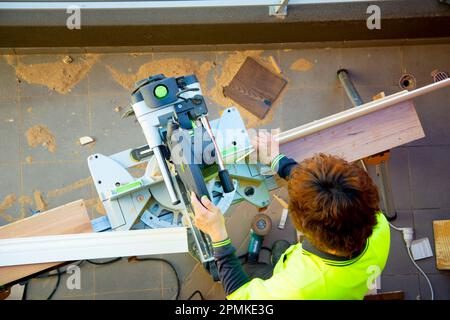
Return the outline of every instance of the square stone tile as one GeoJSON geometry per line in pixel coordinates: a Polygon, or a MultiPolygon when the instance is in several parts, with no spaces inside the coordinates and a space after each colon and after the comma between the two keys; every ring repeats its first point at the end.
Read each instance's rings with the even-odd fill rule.
{"type": "Polygon", "coordinates": [[[2,55],[0,58],[0,75],[1,73],[0,81],[0,100],[16,100],[18,95],[18,84],[15,72],[14,65],[15,56],[11,55],[2,55]]]}
{"type": "Polygon", "coordinates": [[[409,143],[408,146],[442,145],[450,145],[450,112],[448,112],[448,107],[450,99],[450,91],[448,88],[444,88],[417,98],[413,100],[419,118],[425,134],[424,138],[409,143]]]}
{"type": "Polygon", "coordinates": [[[405,275],[387,275],[381,274],[381,292],[398,291],[404,291],[405,296],[405,300],[416,300],[420,297],[419,276],[415,274],[405,275]]]}
{"type": "Polygon", "coordinates": [[[341,48],[341,54],[342,58],[340,68],[347,69],[354,84],[358,89],[358,86],[383,86],[385,87],[396,86],[401,76],[401,52],[400,47],[361,47],[359,48],[341,48]]]}
{"type": "Polygon", "coordinates": [[[423,238],[428,237],[433,253],[433,257],[422,259],[417,261],[417,264],[427,273],[442,274],[449,273],[445,271],[441,271],[436,268],[436,256],[434,235],[433,226],[433,220],[446,220],[450,219],[450,209],[436,209],[418,210],[414,210],[414,225],[415,239],[419,239],[423,238]]]}
{"type": "Polygon", "coordinates": [[[330,87],[334,88],[340,86],[336,72],[338,71],[341,58],[341,49],[337,48],[318,48],[316,49],[295,49],[288,51],[280,50],[280,67],[289,83],[290,87],[295,88],[319,88],[330,87]]]}
{"type": "Polygon", "coordinates": [[[425,147],[419,147],[409,148],[410,175],[411,183],[412,201],[414,209],[441,208],[450,208],[450,197],[445,196],[450,188],[450,172],[449,168],[450,150],[450,146],[427,146],[425,147]]]}
{"type": "Polygon", "coordinates": [[[19,202],[21,190],[20,168],[19,164],[15,163],[9,164],[0,164],[0,226],[10,223],[22,218],[20,208],[19,202]]]}
{"type": "MultiPolygon", "coordinates": [[[[91,186],[92,182],[87,165],[84,161],[78,161],[76,162],[68,162],[42,163],[22,164],[23,178],[23,195],[34,199],[34,192],[41,192],[42,200],[45,202],[48,209],[54,208],[70,202],[82,199],[86,200],[91,198],[91,186]]],[[[29,214],[28,208],[37,209],[35,201],[32,203],[24,203],[25,214],[29,214]]]]}
{"type": "Polygon", "coordinates": [[[281,112],[282,112],[282,130],[284,131],[325,117],[339,112],[345,110],[344,106],[349,105],[347,101],[343,102],[343,89],[339,88],[325,87],[327,88],[288,88],[281,112]]]}
{"type": "Polygon", "coordinates": [[[115,109],[117,106],[126,107],[129,105],[129,97],[124,95],[108,94],[92,94],[90,99],[92,135],[96,140],[95,144],[89,150],[90,154],[99,153],[106,155],[110,155],[131,148],[135,148],[146,144],[146,140],[141,128],[134,115],[124,119],[120,115],[126,111],[122,108],[122,112],[116,112],[115,109]]]}
{"type": "Polygon", "coordinates": [[[95,266],[95,288],[96,300],[98,294],[115,293],[133,291],[140,291],[149,289],[153,289],[155,291],[159,291],[159,295],[161,295],[162,275],[162,263],[157,261],[150,261],[128,262],[128,259],[124,258],[117,262],[111,264],[99,266],[95,266]]]}
{"type": "MultiPolygon", "coordinates": [[[[450,300],[450,273],[446,272],[438,275],[434,274],[427,275],[433,287],[434,297],[435,300],[450,300]]],[[[420,279],[420,288],[421,296],[422,300],[429,300],[431,297],[431,292],[428,283],[425,278],[421,274],[420,279]]]]}
{"type": "Polygon", "coordinates": [[[0,153],[0,163],[11,163],[18,162],[20,158],[20,136],[19,131],[21,119],[20,118],[20,112],[16,98],[11,100],[0,100],[0,138],[0,148],[3,152],[0,153]]]}
{"type": "Polygon", "coordinates": [[[89,135],[88,114],[88,101],[87,96],[70,96],[53,95],[49,96],[40,96],[21,98],[21,110],[23,117],[23,126],[21,134],[23,140],[21,160],[25,162],[27,157],[31,156],[33,162],[44,161],[69,161],[86,159],[88,154],[87,147],[78,145],[78,139],[83,136],[89,135]],[[30,140],[27,134],[29,129],[38,126],[45,126],[49,132],[44,134],[35,135],[31,135],[30,140]],[[55,148],[54,152],[42,146],[42,142],[46,141],[47,135],[53,136],[55,148]],[[35,147],[31,147],[33,143],[37,143],[35,147]]]}

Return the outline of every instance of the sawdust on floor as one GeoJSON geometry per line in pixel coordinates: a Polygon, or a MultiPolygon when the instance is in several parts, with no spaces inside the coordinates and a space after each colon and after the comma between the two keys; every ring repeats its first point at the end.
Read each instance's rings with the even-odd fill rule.
{"type": "Polygon", "coordinates": [[[215,75],[215,82],[214,87],[207,91],[207,95],[215,102],[223,108],[227,108],[232,106],[236,106],[248,128],[255,128],[268,123],[272,121],[276,109],[281,104],[282,98],[281,94],[271,107],[263,120],[261,119],[237,104],[231,99],[224,96],[223,92],[223,88],[229,84],[240,68],[245,61],[247,57],[252,57],[259,63],[277,75],[278,71],[274,67],[269,57],[264,57],[260,55],[264,52],[261,50],[248,50],[246,51],[237,51],[230,53],[221,53],[228,55],[224,62],[220,65],[220,73],[218,70],[215,75]]]}
{"type": "Polygon", "coordinates": [[[55,137],[47,127],[43,125],[35,125],[27,130],[26,135],[29,146],[33,148],[41,145],[49,151],[49,152],[54,153],[56,150],[56,146],[55,137]]]}
{"type": "Polygon", "coordinates": [[[5,212],[5,211],[13,206],[16,201],[16,195],[13,193],[7,195],[0,204],[0,217],[2,217],[5,221],[10,222],[16,221],[15,220],[15,218],[9,214],[5,212]]]}
{"type": "Polygon", "coordinates": [[[15,68],[16,76],[21,80],[34,84],[42,85],[56,91],[61,94],[66,94],[70,92],[72,88],[86,76],[92,67],[97,61],[100,55],[96,54],[87,54],[75,58],[73,62],[68,64],[63,62],[63,56],[57,56],[57,60],[53,62],[45,63],[28,64],[21,62],[21,56],[5,56],[6,62],[15,68]]]}
{"type": "Polygon", "coordinates": [[[205,84],[208,74],[212,69],[213,63],[208,61],[201,63],[190,59],[174,58],[161,59],[153,60],[140,66],[136,73],[123,73],[117,70],[110,65],[105,65],[111,74],[114,80],[127,90],[132,90],[136,81],[143,79],[151,75],[163,73],[167,77],[179,76],[191,74],[196,74],[202,86],[205,84]]]}
{"type": "Polygon", "coordinates": [[[26,163],[30,164],[34,161],[33,160],[32,156],[27,156],[25,159],[26,163]]]}
{"type": "Polygon", "coordinates": [[[47,203],[44,200],[40,191],[34,191],[33,195],[34,197],[35,204],[36,210],[38,210],[41,212],[46,211],[48,206],[47,207],[47,203]]]}
{"type": "Polygon", "coordinates": [[[314,67],[314,63],[306,59],[302,58],[300,58],[293,63],[291,64],[290,69],[296,71],[307,71],[314,67]]]}
{"type": "Polygon", "coordinates": [[[64,187],[52,190],[46,193],[47,197],[52,198],[57,197],[61,195],[81,188],[92,184],[93,182],[91,177],[89,177],[77,181],[68,185],[64,186],[64,187]]]}
{"type": "Polygon", "coordinates": [[[89,210],[93,208],[99,214],[103,216],[107,214],[101,201],[99,198],[93,198],[85,200],[84,201],[86,208],[89,210]]]}

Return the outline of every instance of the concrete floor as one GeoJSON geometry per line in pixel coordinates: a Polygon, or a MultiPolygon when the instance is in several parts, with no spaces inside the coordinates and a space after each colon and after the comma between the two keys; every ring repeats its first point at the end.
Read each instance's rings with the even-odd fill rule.
{"type": "MultiPolygon", "coordinates": [[[[99,217],[102,213],[96,202],[97,196],[90,179],[86,159],[89,154],[96,153],[110,154],[124,149],[141,145],[145,142],[138,124],[131,118],[122,120],[114,108],[128,105],[130,91],[127,87],[135,73],[201,73],[211,115],[215,119],[224,104],[230,103],[220,96],[220,86],[226,84],[245,56],[252,55],[266,64],[270,55],[277,60],[289,84],[266,120],[260,123],[247,114],[243,113],[248,125],[285,130],[348,108],[350,104],[336,77],[336,70],[346,67],[352,74],[356,86],[365,101],[380,91],[390,94],[399,90],[398,83],[401,73],[411,73],[416,77],[418,87],[432,82],[430,74],[434,69],[450,72],[450,44],[408,46],[267,50],[259,52],[169,52],[134,54],[104,54],[96,56],[72,55],[74,69],[67,69],[59,55],[29,55],[0,58],[0,189],[0,225],[31,215],[29,209],[35,209],[37,204],[33,197],[35,191],[41,192],[42,198],[49,209],[80,198],[87,200],[91,218],[99,217]],[[54,137],[57,150],[51,152],[39,144],[35,147],[30,146],[26,134],[27,130],[36,125],[45,125],[54,137]],[[75,141],[86,134],[97,139],[94,146],[79,146],[75,141]],[[70,79],[63,85],[53,76],[54,72],[70,79]]],[[[390,169],[394,196],[398,214],[395,225],[414,227],[416,238],[428,237],[434,250],[432,220],[450,219],[450,114],[449,110],[450,90],[446,89],[417,99],[415,103],[426,134],[425,138],[392,150],[390,169]]],[[[81,290],[69,290],[66,286],[67,275],[63,277],[61,284],[54,297],[58,299],[172,299],[175,294],[176,283],[171,269],[159,262],[132,263],[125,259],[112,265],[96,266],[85,263],[81,266],[81,290]]],[[[391,253],[381,280],[381,291],[404,290],[408,299],[429,298],[429,290],[425,281],[409,261],[400,234],[392,230],[391,253]]],[[[186,298],[197,289],[209,299],[224,299],[224,294],[220,284],[214,284],[200,265],[188,253],[163,256],[175,264],[182,281],[181,298],[186,298]]],[[[241,254],[246,251],[250,221],[257,209],[247,204],[240,204],[231,209],[226,219],[231,239],[241,254]]],[[[431,278],[437,299],[450,299],[450,272],[437,271],[434,257],[417,262],[431,278]]],[[[42,299],[48,295],[54,286],[56,278],[31,280],[28,297],[32,299],[42,299]]],[[[294,242],[295,233],[289,222],[284,232],[275,228],[265,242],[268,247],[276,239],[284,238],[294,242]]],[[[274,204],[268,210],[276,226],[282,209],[274,204]]],[[[286,197],[286,189],[278,189],[277,193],[286,197]]]]}

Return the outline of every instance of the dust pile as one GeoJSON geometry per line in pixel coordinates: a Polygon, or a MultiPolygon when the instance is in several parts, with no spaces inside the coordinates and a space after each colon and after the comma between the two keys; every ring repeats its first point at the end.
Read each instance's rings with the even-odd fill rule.
{"type": "Polygon", "coordinates": [[[158,59],[144,64],[138,69],[137,73],[123,73],[117,70],[110,65],[105,65],[115,81],[125,88],[129,90],[133,89],[135,82],[151,75],[163,73],[166,77],[180,76],[195,73],[201,84],[201,85],[206,84],[207,75],[211,70],[213,63],[211,62],[206,62],[200,63],[191,59],[171,58],[166,59],[158,59]]]}
{"type": "Polygon", "coordinates": [[[85,77],[92,67],[97,61],[100,55],[92,54],[88,54],[75,58],[72,63],[65,63],[62,56],[57,56],[57,61],[46,63],[26,64],[21,61],[21,56],[4,56],[7,63],[15,67],[16,76],[21,80],[34,84],[42,85],[56,91],[61,94],[66,94],[71,91],[72,88],[85,77]]]}
{"type": "Polygon", "coordinates": [[[50,152],[53,153],[56,151],[56,146],[55,137],[47,127],[43,125],[37,125],[28,129],[26,133],[27,140],[30,147],[34,148],[41,144],[45,148],[50,152]]]}
{"type": "Polygon", "coordinates": [[[39,191],[35,191],[34,194],[33,193],[36,209],[39,210],[41,212],[46,211],[48,206],[47,207],[47,203],[43,200],[42,193],[39,191]]]}
{"type": "Polygon", "coordinates": [[[13,206],[16,201],[16,195],[14,194],[9,194],[4,198],[0,204],[0,217],[2,217],[5,221],[10,222],[16,221],[15,220],[15,218],[5,212],[5,211],[13,206]]]}
{"type": "Polygon", "coordinates": [[[33,160],[32,156],[27,156],[25,160],[26,162],[26,163],[30,164],[34,161],[33,160]]]}
{"type": "Polygon", "coordinates": [[[311,69],[314,65],[313,63],[306,59],[301,58],[297,60],[290,66],[291,71],[292,70],[297,71],[307,71],[311,69]]]}
{"type": "Polygon", "coordinates": [[[87,209],[95,209],[96,212],[102,216],[107,214],[101,201],[99,198],[92,198],[84,201],[87,209]]]}

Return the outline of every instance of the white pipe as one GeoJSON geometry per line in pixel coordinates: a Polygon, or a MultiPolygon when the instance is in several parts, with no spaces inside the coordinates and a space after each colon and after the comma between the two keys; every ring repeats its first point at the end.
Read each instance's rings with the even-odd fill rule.
{"type": "MultiPolygon", "coordinates": [[[[110,1],[100,2],[84,2],[80,1],[76,2],[23,2],[0,2],[0,10],[65,10],[69,7],[73,6],[82,9],[158,9],[191,8],[236,7],[265,6],[280,6],[281,0],[186,0],[178,1],[122,1],[114,2],[110,1]]],[[[387,0],[375,0],[377,1],[362,0],[290,0],[288,5],[315,4],[345,3],[372,2],[389,1],[387,0]]]]}

